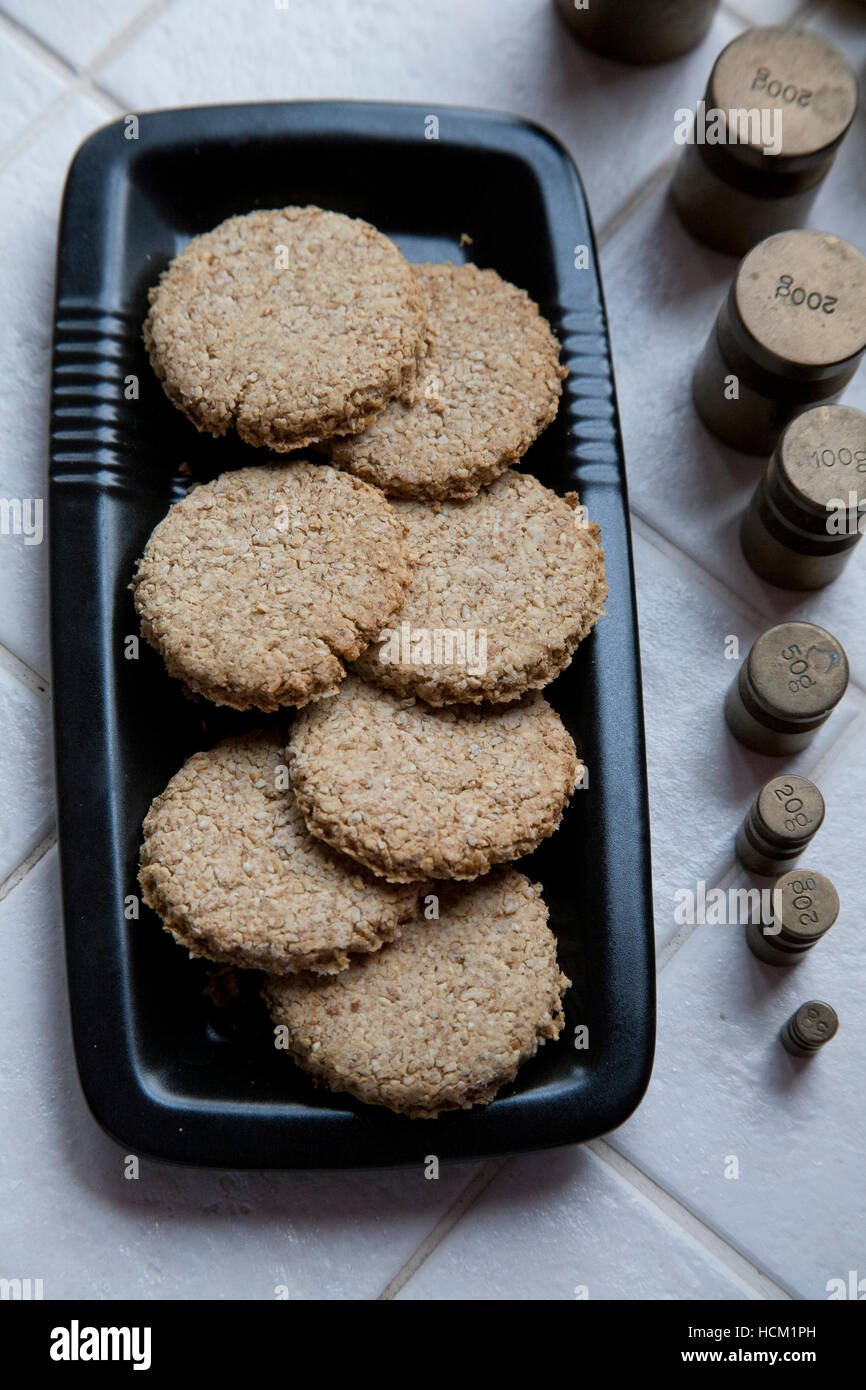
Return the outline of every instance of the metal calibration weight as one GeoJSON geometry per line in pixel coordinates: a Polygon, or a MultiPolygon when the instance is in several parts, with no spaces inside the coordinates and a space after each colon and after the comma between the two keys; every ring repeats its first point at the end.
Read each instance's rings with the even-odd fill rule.
{"type": "Polygon", "coordinates": [[[781,1042],[788,1052],[797,1057],[810,1057],[835,1036],[839,1026],[839,1020],[834,1008],[823,1001],[813,1000],[802,1004],[783,1026],[780,1032],[781,1042]]]}
{"type": "Polygon", "coordinates": [[[754,955],[766,963],[781,967],[795,965],[828,932],[838,918],[840,903],[835,887],[827,877],[817,871],[806,869],[792,869],[781,876],[774,885],[774,898],[780,905],[769,932],[761,922],[750,922],[746,928],[747,942],[754,955]]]}
{"type": "Polygon", "coordinates": [[[786,428],[744,514],[739,534],[744,556],[759,577],[779,587],[811,591],[829,583],[839,575],[860,537],[860,526],[866,512],[866,413],[841,404],[817,407],[797,417],[786,428]]]}
{"type": "Polygon", "coordinates": [[[824,800],[817,786],[807,778],[790,774],[773,778],[764,785],[748,812],[736,836],[735,847],[739,862],[751,872],[769,877],[782,874],[807,847],[822,824],[825,812],[824,800]]]}
{"type": "Polygon", "coordinates": [[[674,204],[689,232],[716,249],[740,255],[771,234],[802,225],[858,106],[856,80],[852,67],[840,52],[816,34],[793,27],[753,27],[733,40],[719,55],[709,79],[702,108],[702,137],[686,145],[670,188],[674,204]]]}
{"type": "Polygon", "coordinates": [[[554,0],[559,13],[582,43],[606,56],[630,63],[656,63],[674,58],[694,48],[707,34],[720,0],[554,0]]]}
{"type": "Polygon", "coordinates": [[[741,262],[694,373],[692,397],[705,426],[724,442],[747,453],[770,455],[785,424],[812,406],[834,399],[851,379],[866,348],[866,256],[840,238],[818,230],[804,229],[783,232],[760,243],[741,262]]]}
{"type": "Polygon", "coordinates": [[[744,746],[761,753],[780,757],[795,753],[807,746],[845,693],[850,673],[846,653],[836,638],[825,629],[809,622],[789,621],[767,630],[756,639],[725,699],[725,716],[730,730],[744,746]]]}

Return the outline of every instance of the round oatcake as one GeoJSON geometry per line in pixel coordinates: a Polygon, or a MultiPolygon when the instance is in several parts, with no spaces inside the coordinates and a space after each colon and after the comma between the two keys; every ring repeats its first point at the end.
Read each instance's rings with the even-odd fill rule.
{"type": "Polygon", "coordinates": [[[166,928],[193,955],[277,974],[302,970],[330,973],[346,968],[350,952],[372,952],[399,933],[402,923],[416,912],[419,888],[389,885],[327,848],[309,834],[287,781],[283,739],[274,733],[260,732],[224,740],[211,750],[194,754],[154,801],[145,820],[139,877],[145,902],[162,917],[166,928]]]}
{"type": "Polygon", "coordinates": [[[172,508],[151,534],[132,585],[144,636],[163,655],[168,671],[195,692],[218,704],[271,711],[288,704],[299,705],[335,689],[346,673],[342,662],[356,658],[400,608],[410,575],[403,526],[381,492],[327,466],[302,461],[230,472],[192,490],[172,508]]]}
{"type": "Polygon", "coordinates": [[[426,341],[426,323],[414,272],[394,244],[368,223],[314,207],[290,207],[233,217],[194,239],[170,264],[151,294],[143,336],[154,369],[167,394],[199,430],[222,436],[232,425],[246,442],[282,451],[305,447],[335,434],[360,431],[386,403],[410,391],[426,341]]]}
{"type": "Polygon", "coordinates": [[[263,990],[274,1024],[286,1027],[290,1054],[317,1082],[367,1102],[420,1118],[489,1102],[545,1040],[558,1037],[564,1023],[562,997],[570,982],[558,968],[555,937],[549,929],[540,887],[508,868],[469,886],[440,885],[439,922],[411,924],[396,942],[371,957],[355,958],[345,972],[329,980],[305,976],[269,980],[263,990]]]}
{"type": "Polygon", "coordinates": [[[383,488],[388,495],[420,499],[468,498],[518,460],[556,415],[565,369],[559,363],[559,343],[528,294],[503,280],[494,270],[479,270],[475,265],[416,265],[416,277],[426,300],[431,346],[421,370],[412,402],[393,401],[361,435],[331,441],[331,462],[383,488]]]}
{"type": "Polygon", "coordinates": [[[500,707],[452,706],[435,709],[349,677],[339,694],[302,712],[291,729],[288,758],[298,804],[312,833],[394,883],[430,878],[471,879],[488,872],[492,866],[527,854],[555,830],[576,783],[579,765],[571,739],[559,717],[538,692],[500,707]]]}
{"type": "Polygon", "coordinates": [[[562,499],[532,477],[509,470],[472,499],[432,504],[395,500],[393,505],[406,530],[413,571],[405,603],[384,639],[368,648],[353,666],[361,676],[403,694],[416,694],[435,706],[454,702],[507,701],[548,683],[567,666],[578,643],[590,632],[603,610],[607,589],[598,527],[588,522],[574,492],[562,499]]]}

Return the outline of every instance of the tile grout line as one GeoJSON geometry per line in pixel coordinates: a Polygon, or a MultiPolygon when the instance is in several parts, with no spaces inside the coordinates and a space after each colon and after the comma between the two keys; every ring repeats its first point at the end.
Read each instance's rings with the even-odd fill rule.
{"type": "MultiPolygon", "coordinates": [[[[605,220],[596,233],[597,250],[601,253],[640,209],[671,175],[679,157],[678,151],[659,162],[615,210],[605,220]]],[[[786,25],[803,22],[813,15],[819,15],[826,7],[826,0],[803,0],[802,4],[782,23],[786,25]]],[[[756,20],[743,14],[733,5],[724,0],[721,7],[727,15],[744,29],[755,27],[756,20]]]]}
{"type": "MultiPolygon", "coordinates": [[[[605,1139],[586,1142],[585,1147],[615,1170],[620,1178],[638,1191],[683,1231],[749,1288],[766,1300],[791,1299],[796,1296],[777,1283],[751,1260],[639,1167],[626,1158],[605,1139]]],[[[495,1178],[512,1161],[508,1158],[489,1162],[468,1185],[379,1296],[379,1300],[392,1300],[413,1277],[420,1267],[447,1238],[495,1178]]],[[[697,930],[697,923],[681,929],[657,952],[657,978],[697,930]]],[[[853,724],[864,722],[861,710],[822,755],[812,772],[816,774],[841,756],[841,747],[853,724]]],[[[712,887],[723,884],[737,868],[736,854],[732,856],[714,878],[712,887]]],[[[666,548],[691,559],[662,536],[666,548]]]]}
{"type": "MultiPolygon", "coordinates": [[[[96,80],[94,74],[139,34],[171,1],[153,0],[79,72],[38,37],[0,11],[0,20],[45,61],[71,79],[65,89],[4,153],[0,168],[11,162],[48,126],[73,96],[85,92],[116,116],[124,109],[96,80]]],[[[629,1183],[751,1289],[767,1299],[792,1297],[663,1188],[604,1141],[594,1141],[586,1146],[629,1183]]],[[[487,1161],[378,1297],[381,1301],[392,1301],[432,1253],[442,1243],[510,1161],[505,1159],[487,1161]]],[[[598,242],[601,251],[668,177],[677,155],[664,159],[600,228],[598,242]]],[[[0,885],[0,902],[13,891],[57,841],[54,829],[0,885]]],[[[650,544],[656,536],[671,552],[690,563],[742,609],[747,605],[682,550],[671,543],[635,511],[650,544]]],[[[5,654],[13,675],[30,688],[47,697],[47,682],[0,644],[0,662],[5,654]]],[[[790,17],[798,19],[811,12],[819,13],[824,7],[821,0],[808,0],[790,17]]],[[[723,7],[739,22],[747,26],[753,23],[726,3],[723,7]]],[[[836,742],[825,754],[823,761],[837,748],[836,742]]],[[[736,861],[732,860],[722,875],[727,875],[736,861]]],[[[665,959],[660,969],[672,958],[673,952],[665,959]]]]}
{"type": "MultiPolygon", "coordinates": [[[[151,0],[133,18],[128,25],[112,38],[91,61],[79,70],[35,33],[0,9],[0,24],[5,24],[32,52],[50,60],[50,66],[72,79],[66,89],[42,114],[43,118],[56,107],[61,107],[80,87],[92,84],[94,91],[117,114],[124,109],[113,96],[96,83],[94,75],[154,20],[173,0],[151,0]]],[[[661,162],[604,223],[598,234],[599,249],[606,245],[630,219],[668,173],[678,157],[674,154],[661,162]]],[[[736,600],[739,607],[746,609],[746,602],[719,581],[687,552],[671,542],[632,506],[631,512],[652,535],[645,538],[652,543],[656,537],[671,551],[691,564],[725,595],[736,600]]],[[[811,12],[820,13],[825,7],[825,0],[805,0],[790,18],[798,18],[811,12]]],[[[752,22],[724,0],[723,7],[742,23],[748,25],[752,22]]],[[[43,119],[37,116],[27,129],[22,148],[31,142],[28,132],[41,125],[43,119]]],[[[0,168],[11,160],[4,154],[0,168]]],[[[39,683],[44,679],[34,672],[39,683]]],[[[762,619],[772,616],[760,613],[762,619]]],[[[29,671],[25,663],[19,664],[29,671]]]]}
{"type": "Polygon", "coordinates": [[[82,75],[72,62],[55,49],[44,39],[31,30],[20,20],[12,16],[3,8],[0,0],[0,29],[5,29],[8,35],[33,57],[38,60],[54,74],[67,80],[76,80],[82,75]]]}
{"type": "MultiPolygon", "coordinates": [[[[11,15],[3,8],[0,0],[0,21],[17,40],[34,55],[39,57],[56,72],[71,78],[94,82],[96,87],[95,73],[119,53],[130,42],[164,9],[170,4],[172,0],[151,0],[86,63],[79,67],[23,21],[11,15]]],[[[102,95],[113,104],[118,105],[105,89],[99,88],[102,95]]]]}
{"type": "MultiPolygon", "coordinates": [[[[704,586],[732,607],[740,610],[745,618],[761,630],[767,624],[774,625],[778,619],[772,614],[755,607],[735,590],[730,588],[707,569],[696,558],[665,535],[634,506],[629,504],[629,513],[632,520],[637,522],[636,532],[666,558],[675,558],[682,561],[699,575],[704,586]]],[[[849,689],[855,691],[866,698],[866,685],[862,685],[853,675],[849,675],[849,689]]]]}
{"type": "Polygon", "coordinates": [[[435,1225],[409,1258],[401,1267],[375,1301],[393,1301],[402,1289],[414,1276],[420,1267],[447,1237],[508,1163],[509,1159],[496,1159],[486,1161],[435,1225]]]}
{"type": "Polygon", "coordinates": [[[65,77],[67,84],[3,151],[0,161],[0,173],[16,160],[53,122],[71,100],[80,95],[88,96],[111,116],[124,115],[124,108],[109,91],[100,84],[96,77],[97,71],[118,55],[172,0],[152,0],[148,4],[85,65],[79,69],[41,37],[0,8],[0,25],[27,51],[58,76],[65,77]]]}
{"type": "MultiPolygon", "coordinates": [[[[62,109],[68,98],[81,93],[87,93],[114,115],[122,114],[125,108],[96,80],[95,73],[118,54],[164,10],[171,4],[173,0],[152,0],[85,65],[79,69],[27,26],[0,8],[0,21],[33,55],[38,57],[54,71],[71,79],[65,91],[27,126],[19,139],[13,142],[0,161],[0,170],[17,157],[62,109]]],[[[605,222],[599,231],[597,239],[598,249],[602,250],[619,232],[669,174],[677,159],[675,154],[661,161],[605,222]]],[[[799,21],[811,14],[820,14],[826,6],[826,0],[806,0],[784,23],[799,21]]],[[[722,7],[735,21],[750,28],[754,22],[725,0],[722,7]]]]}
{"type": "MultiPolygon", "coordinates": [[[[24,154],[45,131],[49,130],[57,118],[75,97],[84,93],[92,96],[84,84],[74,81],[69,83],[25,128],[18,137],[5,146],[0,157],[0,174],[24,154]]],[[[117,116],[120,112],[120,107],[112,108],[111,114],[117,116]]]]}
{"type": "MultiPolygon", "coordinates": [[[[661,159],[615,210],[605,220],[598,230],[596,240],[599,253],[605,250],[608,245],[672,175],[682,151],[674,150],[671,154],[661,159]]],[[[743,28],[751,27],[753,23],[735,11],[723,0],[722,8],[743,28]]]]}
{"type": "MultiPolygon", "coordinates": [[[[852,732],[861,734],[864,723],[864,714],[861,710],[848,722],[810,770],[810,780],[820,781],[827,769],[842,756],[842,746],[852,732]]],[[[658,978],[674,957],[684,947],[701,924],[692,923],[683,925],[656,953],[656,977],[658,978]]],[[[727,884],[732,875],[737,873],[739,861],[734,853],[711,883],[709,891],[727,884]]]]}
{"type": "Polygon", "coordinates": [[[58,77],[67,80],[67,91],[80,86],[92,87],[95,96],[113,109],[119,109],[116,100],[98,84],[93,76],[96,63],[78,68],[58,50],[52,47],[49,42],[0,8],[0,28],[4,28],[11,39],[58,77]]]}
{"type": "MultiPolygon", "coordinates": [[[[795,1295],[775,1280],[645,1171],[625,1157],[604,1138],[586,1142],[585,1147],[616,1173],[617,1177],[636,1191],[682,1233],[747,1289],[767,1301],[793,1300],[795,1295]]],[[[512,1160],[506,1158],[486,1162],[381,1293],[376,1301],[393,1301],[426,1261],[450,1235],[472,1207],[512,1160]]]]}
{"type": "Polygon", "coordinates": [[[692,556],[655,527],[638,509],[630,505],[629,510],[632,518],[638,522],[637,532],[645,541],[667,558],[674,556],[685,562],[686,566],[699,574],[705,587],[713,592],[729,606],[738,609],[747,620],[759,627],[765,622],[771,620],[771,616],[760,611],[734,590],[730,589],[692,556]]]}
{"type": "MultiPolygon", "coordinates": [[[[656,978],[658,978],[673,959],[688,942],[702,923],[695,922],[683,924],[656,954],[656,978]]],[[[718,887],[725,882],[735,868],[737,863],[735,855],[726,864],[724,869],[713,882],[708,892],[718,887]]]]}
{"type": "Polygon", "coordinates": [[[146,28],[164,10],[169,6],[172,0],[150,0],[132,19],[127,25],[111,38],[107,44],[83,67],[82,72],[90,78],[116,56],[146,28]]]}
{"type": "Polygon", "coordinates": [[[22,660],[4,644],[0,642],[0,670],[4,670],[8,675],[26,688],[32,693],[50,702],[50,682],[37,671],[22,660]]]}
{"type": "MultiPolygon", "coordinates": [[[[864,723],[864,710],[860,709],[858,713],[854,715],[837,738],[826,748],[812,769],[810,775],[810,780],[821,781],[828,770],[832,768],[842,755],[841,746],[851,730],[856,729],[864,723]]],[[[861,693],[859,687],[854,686],[857,694],[861,693]]]]}
{"type": "MultiPolygon", "coordinates": [[[[634,506],[630,505],[630,515],[640,524],[636,528],[646,541],[667,558],[683,561],[701,577],[705,585],[731,606],[738,610],[759,628],[774,621],[774,616],[754,607],[736,591],[729,588],[683,548],[677,545],[661,532],[634,506]]],[[[678,158],[676,154],[660,162],[605,221],[597,235],[598,251],[602,252],[670,176],[678,158]]],[[[657,977],[690,938],[696,928],[696,924],[676,932],[657,955],[657,977]]],[[[812,15],[818,15],[826,8],[825,0],[806,0],[789,16],[785,23],[799,22],[812,15]]],[[[745,28],[752,27],[755,21],[724,0],[722,9],[745,28]]],[[[817,767],[823,766],[838,749],[850,726],[850,721],[822,756],[817,767]]],[[[736,856],[732,856],[715,881],[723,883],[737,866],[736,856]]],[[[849,688],[866,697],[866,686],[861,686],[855,678],[849,677],[849,688]]]]}
{"type": "Polygon", "coordinates": [[[57,834],[55,826],[42,840],[0,884],[0,903],[22,883],[29,873],[39,862],[57,843],[57,834]]]}
{"type": "Polygon", "coordinates": [[[632,1186],[665,1216],[742,1283],[765,1300],[777,1301],[795,1299],[796,1295],[775,1280],[682,1202],[604,1139],[588,1141],[586,1146],[600,1161],[604,1162],[624,1181],[632,1186]]]}
{"type": "MultiPolygon", "coordinates": [[[[733,607],[740,609],[746,617],[760,628],[766,622],[772,622],[774,617],[751,608],[748,602],[717,579],[696,560],[655,528],[636,508],[630,508],[630,516],[639,523],[635,529],[645,542],[651,545],[668,559],[683,561],[701,577],[705,584],[733,607]]],[[[684,924],[659,950],[656,957],[656,976],[660,975],[691,938],[698,924],[684,924]]],[[[812,771],[818,777],[822,768],[828,766],[841,755],[840,750],[852,727],[863,722],[863,708],[855,712],[822,754],[812,771]]],[[[736,868],[737,858],[733,854],[714,878],[712,887],[722,885],[736,868]]],[[[852,677],[849,681],[849,691],[866,700],[866,690],[852,677]]]]}
{"type": "Polygon", "coordinates": [[[607,217],[599,229],[596,239],[598,249],[601,253],[624,227],[671,175],[679,157],[677,152],[662,159],[653,169],[631,192],[615,211],[607,217]]]}
{"type": "MultiPolygon", "coordinates": [[[[80,71],[39,37],[0,10],[0,19],[30,51],[50,60],[49,66],[72,79],[64,91],[27,128],[21,148],[25,148],[40,129],[51,123],[55,114],[76,91],[88,88],[92,76],[166,8],[171,0],[153,0],[80,71]]],[[[724,597],[754,619],[771,620],[772,615],[761,613],[717,579],[691,556],[661,533],[635,508],[630,509],[646,534],[644,538],[662,553],[672,554],[697,570],[724,597]]],[[[631,218],[668,174],[676,159],[676,154],[661,162],[606,221],[598,235],[599,248],[605,246],[631,218]]],[[[0,664],[35,694],[47,696],[47,681],[0,643],[0,664]]],[[[660,954],[660,973],[690,936],[676,933],[660,954]]],[[[823,0],[807,0],[796,15],[824,9],[823,0]]],[[[93,90],[118,112],[123,109],[93,81],[93,90]]],[[[14,141],[0,165],[10,162],[20,152],[14,141]]],[[[718,880],[723,881],[735,866],[736,860],[732,858],[718,880]]],[[[741,23],[747,20],[726,3],[726,7],[741,23]]]]}

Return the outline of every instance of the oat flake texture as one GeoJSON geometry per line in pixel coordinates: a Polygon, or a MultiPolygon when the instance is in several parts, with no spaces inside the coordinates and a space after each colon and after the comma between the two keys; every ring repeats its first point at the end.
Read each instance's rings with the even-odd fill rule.
{"type": "Polygon", "coordinates": [[[412,269],[394,244],[368,223],[314,207],[290,207],[233,217],[194,239],[170,264],[151,294],[143,336],[155,372],[172,402],[202,431],[222,436],[232,425],[246,442],[279,451],[306,447],[337,434],[359,431],[392,399],[411,392],[428,333],[418,287],[412,269]]]}
{"type": "Polygon", "coordinates": [[[482,270],[473,265],[425,265],[414,267],[426,304],[431,340],[412,402],[396,401],[380,413],[361,435],[332,441],[329,452],[332,462],[383,488],[389,495],[426,500],[469,497],[519,459],[556,415],[566,369],[559,364],[560,345],[532,299],[491,270],[482,270]]]}
{"type": "Polygon", "coordinates": [[[140,875],[144,901],[162,917],[166,928],[193,955],[277,974],[305,970],[331,974],[349,965],[349,952],[372,952],[399,933],[402,924],[416,912],[419,886],[392,886],[327,848],[308,833],[291,791],[277,784],[280,769],[285,782],[284,740],[279,734],[260,732],[224,740],[211,750],[194,754],[154,801],[145,820],[140,875]]]}
{"type": "Polygon", "coordinates": [[[169,674],[183,681],[190,690],[218,704],[271,711],[290,704],[300,705],[336,688],[346,672],[342,662],[354,660],[390,621],[403,601],[410,574],[402,524],[381,492],[327,466],[301,461],[232,471],[193,489],[172,508],[151,534],[132,585],[144,637],[162,654],[169,674]]]}
{"type": "Polygon", "coordinates": [[[300,976],[269,980],[264,991],[274,1024],[287,1027],[290,1054],[317,1082],[365,1101],[419,1118],[432,1118],[442,1112],[489,1102],[545,1040],[557,1037],[563,1028],[562,996],[570,983],[557,966],[555,938],[549,928],[540,887],[510,868],[470,885],[438,885],[440,919],[409,925],[397,941],[372,956],[354,958],[347,971],[329,979],[300,976]]]}
{"type": "Polygon", "coordinates": [[[562,499],[532,477],[509,470],[472,499],[434,504],[394,500],[394,508],[406,528],[413,572],[406,600],[395,621],[394,637],[371,646],[353,666],[364,678],[403,694],[417,694],[431,704],[512,700],[532,688],[542,688],[569,665],[574,650],[599,619],[608,592],[598,527],[588,522],[573,492],[562,499]],[[450,652],[441,637],[438,657],[427,661],[417,639],[412,660],[412,634],[452,633],[450,652]],[[463,651],[456,645],[462,633],[463,651]]]}
{"type": "Polygon", "coordinates": [[[509,706],[432,708],[422,702],[400,697],[349,677],[338,695],[301,711],[292,728],[287,755],[298,804],[312,833],[394,883],[432,878],[471,879],[488,872],[492,866],[526,855],[555,830],[576,784],[579,765],[572,740],[555,712],[536,691],[509,706]]]}

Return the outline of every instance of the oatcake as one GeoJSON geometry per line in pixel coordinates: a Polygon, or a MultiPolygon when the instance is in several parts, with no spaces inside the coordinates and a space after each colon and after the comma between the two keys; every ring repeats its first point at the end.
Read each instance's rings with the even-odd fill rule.
{"type": "Polygon", "coordinates": [[[427,878],[470,879],[529,852],[556,829],[576,782],[579,766],[572,741],[556,712],[535,692],[507,706],[432,708],[348,677],[339,695],[303,710],[292,727],[287,755],[298,804],[312,833],[394,883],[427,878]]]}
{"type": "Polygon", "coordinates": [[[300,461],[232,471],[196,488],[170,509],[151,535],[132,584],[145,638],[163,655],[169,674],[183,680],[189,689],[219,704],[272,711],[287,704],[300,705],[336,688],[346,672],[342,663],[356,658],[400,608],[410,573],[402,524],[380,491],[327,466],[300,461]]]}
{"type": "Polygon", "coordinates": [[[193,955],[277,974],[302,970],[329,973],[346,968],[350,952],[372,952],[396,935],[417,907],[419,886],[390,886],[310,836],[290,790],[277,785],[277,774],[284,765],[284,740],[277,734],[259,732],[224,740],[211,750],[193,754],[153,803],[145,820],[140,877],[145,902],[163,917],[165,928],[193,955]]]}
{"type": "Polygon", "coordinates": [[[439,922],[411,924],[397,941],[371,956],[354,959],[346,971],[329,979],[299,976],[268,980],[264,993],[274,1024],[286,1026],[290,1054],[319,1084],[415,1117],[434,1117],[444,1111],[488,1103],[546,1039],[558,1037],[563,1025],[562,996],[570,983],[557,966],[555,938],[549,928],[540,887],[509,868],[468,886],[440,885],[439,922]]]}
{"type": "Polygon", "coordinates": [[[494,270],[479,270],[475,265],[427,265],[414,267],[419,285],[426,298],[431,341],[412,403],[395,401],[381,413],[361,435],[333,440],[329,451],[332,462],[383,488],[389,495],[427,500],[470,497],[520,458],[556,415],[565,369],[559,364],[559,344],[528,294],[503,280],[494,270]]]}
{"type": "Polygon", "coordinates": [[[386,403],[411,391],[419,359],[426,347],[425,318],[414,273],[395,245],[368,223],[314,207],[290,207],[233,217],[195,239],[170,263],[151,295],[143,336],[154,369],[167,394],[199,430],[222,436],[232,425],[246,442],[282,451],[305,447],[339,433],[358,432],[386,403]]]}
{"type": "Polygon", "coordinates": [[[562,499],[532,477],[509,470],[472,499],[433,504],[395,500],[394,507],[406,529],[413,571],[405,602],[385,640],[371,646],[353,666],[359,674],[402,695],[415,694],[432,704],[512,700],[531,688],[542,688],[567,666],[578,643],[591,631],[603,610],[607,589],[598,527],[588,522],[574,492],[562,499]]]}

